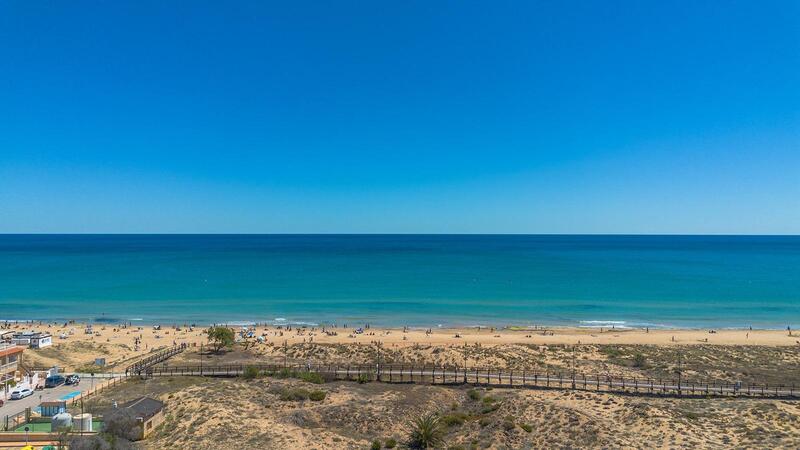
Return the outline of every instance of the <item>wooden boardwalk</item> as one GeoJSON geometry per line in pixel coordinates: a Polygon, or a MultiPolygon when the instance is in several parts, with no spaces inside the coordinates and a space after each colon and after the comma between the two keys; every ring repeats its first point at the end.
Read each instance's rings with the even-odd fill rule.
{"type": "Polygon", "coordinates": [[[183,344],[174,346],[161,350],[155,352],[134,363],[127,367],[125,371],[126,376],[141,375],[143,371],[162,362],[163,362],[183,351],[187,348],[187,344],[183,343],[183,344]]]}
{"type": "Polygon", "coordinates": [[[262,373],[275,373],[285,370],[296,372],[316,372],[331,380],[346,380],[375,381],[389,383],[418,383],[444,385],[463,385],[522,388],[563,389],[609,392],[646,395],[699,396],[800,399],[800,390],[794,385],[779,385],[708,382],[699,382],[690,380],[625,377],[576,373],[564,373],[529,370],[511,370],[505,369],[448,367],[392,364],[356,365],[313,364],[307,365],[253,364],[241,365],[198,366],[182,366],[152,365],[143,369],[139,374],[147,376],[197,376],[230,377],[241,376],[248,367],[256,368],[262,373]]]}

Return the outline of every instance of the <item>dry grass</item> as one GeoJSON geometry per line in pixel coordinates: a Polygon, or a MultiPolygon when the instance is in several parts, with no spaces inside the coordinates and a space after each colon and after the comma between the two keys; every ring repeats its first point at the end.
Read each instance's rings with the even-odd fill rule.
{"type": "Polygon", "coordinates": [[[469,448],[643,448],[666,447],[703,448],[797,448],[800,444],[800,402],[773,400],[649,398],[585,392],[497,389],[475,389],[417,385],[393,385],[373,383],[338,382],[315,385],[292,379],[263,378],[255,380],[176,377],[129,382],[96,398],[93,408],[107,407],[112,399],[123,401],[146,393],[160,398],[168,403],[168,421],[146,444],[146,448],[304,448],[315,449],[341,448],[364,449],[377,439],[395,438],[401,443],[405,441],[410,420],[426,412],[435,411],[445,416],[447,446],[469,448]],[[319,389],[327,393],[321,402],[285,398],[286,391],[319,389]]]}

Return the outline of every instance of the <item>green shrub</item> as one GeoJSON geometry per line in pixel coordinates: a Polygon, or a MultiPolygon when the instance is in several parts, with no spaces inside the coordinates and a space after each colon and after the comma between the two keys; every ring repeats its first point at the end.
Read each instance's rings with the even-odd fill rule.
{"type": "Polygon", "coordinates": [[[521,424],[520,427],[521,428],[525,431],[529,433],[532,432],[532,426],[528,424],[521,424]]]}
{"type": "Polygon", "coordinates": [[[482,400],[484,404],[488,405],[496,401],[496,399],[492,397],[487,395],[482,400]]]}
{"type": "Polygon", "coordinates": [[[485,406],[481,411],[482,414],[489,414],[495,411],[500,407],[500,403],[495,403],[488,406],[485,406]]]}
{"type": "Polygon", "coordinates": [[[636,353],[633,358],[633,366],[639,368],[646,368],[647,364],[647,362],[646,358],[643,354],[639,353],[636,353]]]}
{"type": "Polygon", "coordinates": [[[310,394],[308,390],[301,388],[295,388],[291,389],[286,389],[280,394],[280,399],[284,401],[300,401],[308,399],[310,394]]]}
{"type": "Polygon", "coordinates": [[[491,422],[491,420],[487,418],[484,417],[479,420],[479,423],[481,427],[485,427],[489,425],[491,422]]]}
{"type": "Polygon", "coordinates": [[[245,379],[250,380],[257,378],[259,376],[260,372],[258,368],[254,366],[246,366],[243,371],[242,377],[245,379]]]}
{"type": "Polygon", "coordinates": [[[364,384],[370,381],[371,381],[369,376],[367,374],[363,374],[363,373],[358,375],[357,382],[360,384],[364,384]]]}
{"type": "Polygon", "coordinates": [[[394,448],[397,446],[397,442],[396,439],[392,438],[390,438],[385,441],[384,446],[385,448],[390,449],[394,448]]]}
{"type": "Polygon", "coordinates": [[[599,349],[600,352],[611,358],[613,358],[620,357],[624,355],[624,352],[619,348],[612,346],[604,346],[599,349]]]}
{"type": "Polygon", "coordinates": [[[324,400],[326,396],[326,392],[321,390],[314,390],[309,393],[309,399],[313,401],[322,401],[324,400]]]}
{"type": "Polygon", "coordinates": [[[467,393],[468,397],[472,400],[476,401],[481,399],[481,392],[475,389],[470,389],[467,393]]]}
{"type": "Polygon", "coordinates": [[[440,447],[443,442],[444,432],[440,418],[434,413],[429,413],[416,418],[411,424],[411,432],[409,436],[408,447],[415,449],[423,449],[440,447]]]}
{"type": "Polygon", "coordinates": [[[371,446],[371,450],[380,450],[382,447],[381,442],[378,440],[376,440],[372,442],[371,446]]]}
{"type": "Polygon", "coordinates": [[[287,368],[283,368],[276,372],[271,373],[274,377],[282,379],[294,377],[295,373],[294,372],[287,368]]]}
{"type": "Polygon", "coordinates": [[[446,426],[451,427],[463,425],[466,419],[467,419],[467,415],[463,413],[453,412],[455,413],[448,414],[441,417],[441,422],[446,426]]]}
{"type": "Polygon", "coordinates": [[[515,427],[515,425],[513,421],[506,419],[503,423],[503,427],[506,431],[510,431],[514,429],[515,427]]]}
{"type": "Polygon", "coordinates": [[[322,375],[316,372],[302,372],[298,374],[298,378],[303,381],[315,384],[323,384],[324,382],[322,375]]]}

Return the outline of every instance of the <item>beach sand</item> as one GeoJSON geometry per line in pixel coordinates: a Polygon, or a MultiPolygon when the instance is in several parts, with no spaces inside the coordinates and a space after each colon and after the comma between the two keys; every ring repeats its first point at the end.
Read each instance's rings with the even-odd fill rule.
{"type": "MultiPolygon", "coordinates": [[[[386,348],[399,348],[423,345],[451,347],[469,345],[491,346],[521,344],[532,345],[642,345],[671,346],[704,345],[743,346],[800,346],[800,333],[777,330],[715,330],[663,329],[653,330],[635,329],[581,328],[556,327],[540,329],[433,328],[429,333],[423,329],[410,329],[370,328],[357,335],[352,328],[325,328],[329,333],[323,333],[321,328],[282,328],[271,326],[255,326],[255,336],[264,335],[265,343],[252,342],[252,349],[258,354],[282,345],[313,344],[339,345],[344,344],[379,344],[386,348]]],[[[39,350],[27,350],[24,357],[28,367],[45,367],[56,365],[72,371],[77,371],[94,362],[95,358],[105,358],[107,367],[119,370],[155,349],[185,343],[193,347],[207,343],[206,327],[162,326],[159,331],[150,326],[93,325],[91,334],[85,334],[86,325],[80,324],[11,324],[10,329],[44,331],[53,334],[54,346],[39,350]]],[[[236,331],[241,330],[241,326],[233,326],[236,331]]]]}
{"type": "MultiPolygon", "coordinates": [[[[402,444],[407,440],[413,419],[427,412],[438,412],[446,423],[445,440],[448,448],[642,448],[797,448],[800,442],[800,403],[777,400],[755,400],[726,398],[704,399],[629,396],[595,392],[549,390],[495,389],[398,384],[340,382],[313,384],[290,379],[263,378],[254,380],[181,377],[161,377],[146,381],[148,393],[167,403],[168,422],[143,444],[145,448],[206,448],[365,449],[374,441],[393,439],[402,444]],[[327,393],[322,401],[285,399],[284,392],[320,390],[327,393]]],[[[84,406],[95,414],[109,408],[112,401],[136,398],[144,389],[142,380],[134,380],[102,394],[84,406]]]]}
{"type": "MultiPolygon", "coordinates": [[[[405,442],[413,419],[426,412],[436,412],[451,423],[446,430],[447,445],[462,448],[794,448],[800,445],[800,402],[776,399],[647,397],[598,392],[528,389],[478,388],[423,385],[343,382],[313,384],[294,379],[263,377],[255,380],[183,377],[158,377],[147,380],[134,378],[96,396],[82,407],[97,414],[107,411],[114,401],[133,399],[145,392],[167,403],[167,424],[142,444],[144,448],[163,448],[176,445],[187,448],[366,448],[375,440],[405,442]],[[286,392],[324,390],[324,400],[286,400],[286,392]]],[[[436,329],[431,330],[367,329],[361,334],[342,328],[325,329],[333,336],[319,330],[256,326],[255,335],[266,334],[266,343],[240,343],[218,354],[198,350],[207,343],[206,328],[140,327],[93,326],[93,334],[85,334],[83,325],[27,325],[17,327],[54,333],[54,347],[25,351],[26,365],[58,365],[73,370],[85,369],[96,357],[105,357],[112,370],[119,370],[156,348],[186,343],[190,349],[164,362],[169,365],[242,364],[288,360],[370,363],[376,360],[433,364],[460,364],[466,356],[470,365],[561,371],[576,367],[580,372],[625,376],[671,378],[680,370],[685,379],[755,382],[787,385],[797,382],[796,368],[800,365],[800,344],[783,330],[662,330],[551,328],[546,330],[436,329]],[[645,364],[636,364],[639,355],[645,364]]]]}

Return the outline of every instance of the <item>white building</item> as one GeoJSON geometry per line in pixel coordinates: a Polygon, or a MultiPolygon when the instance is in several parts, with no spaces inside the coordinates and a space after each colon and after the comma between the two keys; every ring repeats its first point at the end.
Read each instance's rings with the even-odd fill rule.
{"type": "Polygon", "coordinates": [[[14,344],[22,346],[27,346],[33,349],[38,349],[50,346],[52,345],[52,337],[49,333],[35,332],[24,332],[20,333],[17,333],[12,336],[11,341],[14,344]]]}

